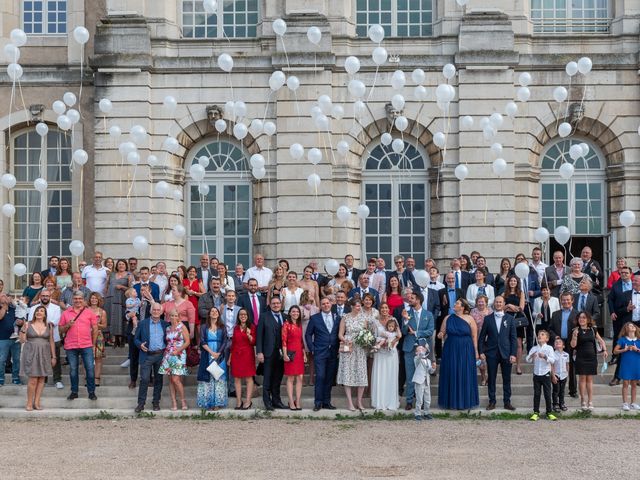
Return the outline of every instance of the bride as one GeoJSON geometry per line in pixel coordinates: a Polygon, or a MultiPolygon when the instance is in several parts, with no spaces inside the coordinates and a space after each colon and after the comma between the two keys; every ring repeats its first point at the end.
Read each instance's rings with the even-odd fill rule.
{"type": "Polygon", "coordinates": [[[373,363],[371,390],[371,400],[373,408],[379,410],[397,410],[399,406],[399,397],[398,374],[399,366],[397,344],[402,335],[397,322],[390,314],[389,307],[386,303],[382,303],[379,309],[380,317],[377,323],[377,342],[374,348],[375,353],[373,363]]]}

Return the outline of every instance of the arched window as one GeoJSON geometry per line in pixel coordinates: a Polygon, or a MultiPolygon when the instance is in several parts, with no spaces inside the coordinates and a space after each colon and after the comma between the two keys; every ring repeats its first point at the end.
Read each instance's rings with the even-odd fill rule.
{"type": "MultiPolygon", "coordinates": [[[[71,173],[69,167],[71,160],[71,139],[69,135],[51,128],[45,139],[44,150],[40,149],[42,140],[35,130],[23,131],[15,135],[12,142],[12,169],[17,181],[15,188],[11,190],[13,203],[16,209],[13,219],[13,249],[14,263],[25,263],[29,273],[42,270],[48,263],[48,256],[69,256],[68,246],[72,238],[72,204],[71,173]],[[49,184],[47,190],[42,194],[35,190],[33,182],[40,177],[45,178],[49,184]]],[[[21,288],[22,284],[16,284],[14,288],[21,288]]]]}
{"type": "Polygon", "coordinates": [[[541,209],[542,225],[551,232],[558,226],[567,226],[573,235],[604,235],[606,231],[606,208],[605,162],[599,149],[589,141],[580,138],[572,137],[568,139],[561,139],[551,143],[544,150],[541,157],[541,209]],[[586,143],[589,148],[588,154],[574,161],[568,153],[572,145],[586,143]],[[568,180],[563,179],[559,173],[560,166],[566,162],[574,165],[574,175],[568,180]]]}
{"type": "Polygon", "coordinates": [[[363,202],[370,208],[370,215],[364,222],[363,249],[364,258],[375,256],[382,256],[388,265],[392,265],[392,257],[397,254],[415,256],[417,266],[422,265],[429,252],[428,208],[430,195],[426,169],[428,158],[418,147],[405,141],[405,150],[399,154],[393,152],[390,147],[378,143],[368,149],[368,155],[364,163],[363,182],[363,202]]]}
{"type": "Polygon", "coordinates": [[[203,183],[190,182],[187,187],[189,231],[187,248],[190,264],[198,266],[200,254],[207,253],[211,256],[215,256],[226,263],[231,271],[237,262],[248,266],[251,255],[251,235],[252,227],[251,202],[252,198],[250,173],[247,159],[240,146],[227,140],[204,140],[193,147],[187,158],[187,165],[197,163],[201,157],[206,157],[209,161],[203,183]],[[209,190],[203,197],[199,190],[202,185],[209,190]]]}

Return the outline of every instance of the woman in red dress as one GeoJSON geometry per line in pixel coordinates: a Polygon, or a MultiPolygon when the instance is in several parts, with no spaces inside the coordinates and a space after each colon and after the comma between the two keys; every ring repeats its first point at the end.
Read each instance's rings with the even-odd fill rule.
{"type": "Polygon", "coordinates": [[[401,289],[399,281],[397,276],[392,276],[389,280],[389,284],[384,295],[383,295],[381,303],[387,303],[392,314],[399,306],[403,305],[403,301],[401,289]]]}
{"type": "Polygon", "coordinates": [[[295,305],[289,309],[288,318],[282,329],[282,345],[284,364],[284,373],[287,377],[287,391],[290,410],[302,410],[301,406],[301,399],[304,369],[304,365],[306,362],[306,354],[304,350],[302,322],[302,316],[301,309],[295,305]],[[294,379],[296,382],[296,402],[293,398],[294,379]]]}
{"type": "MultiPolygon", "coordinates": [[[[183,286],[185,287],[189,300],[194,307],[197,312],[198,310],[198,305],[199,297],[203,295],[205,291],[204,287],[201,281],[197,279],[197,271],[194,266],[190,266],[187,270],[187,278],[183,279],[183,286]]],[[[198,318],[196,321],[197,325],[200,323],[198,318]]]]}
{"type": "Polygon", "coordinates": [[[232,340],[230,357],[228,363],[231,367],[231,373],[235,380],[236,402],[235,410],[246,410],[252,407],[252,395],[254,387],[254,383],[253,378],[256,374],[256,368],[254,347],[256,342],[256,328],[254,324],[250,322],[247,310],[243,308],[238,312],[237,323],[234,329],[232,340]],[[242,381],[244,378],[246,385],[246,394],[245,401],[241,403],[242,397],[242,381]]]}

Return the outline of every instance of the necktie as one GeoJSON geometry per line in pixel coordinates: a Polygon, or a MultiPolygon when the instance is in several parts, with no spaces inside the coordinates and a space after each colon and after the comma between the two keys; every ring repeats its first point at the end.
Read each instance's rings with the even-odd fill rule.
{"type": "Polygon", "coordinates": [[[459,278],[460,272],[455,272],[455,287],[456,289],[460,288],[460,282],[459,278]]]}
{"type": "Polygon", "coordinates": [[[340,316],[341,317],[343,313],[343,308],[342,306],[338,306],[337,309],[338,316],[340,316]]]}
{"type": "Polygon", "coordinates": [[[323,314],[326,326],[328,331],[331,332],[332,330],[333,325],[332,318],[330,314],[323,314]]]}
{"type": "Polygon", "coordinates": [[[280,326],[282,326],[282,319],[280,314],[279,313],[275,313],[277,314],[274,314],[277,321],[280,326]]]}
{"type": "Polygon", "coordinates": [[[254,323],[258,324],[259,314],[257,302],[256,296],[254,293],[252,296],[252,306],[254,319],[254,323]]]}
{"type": "Polygon", "coordinates": [[[586,296],[585,295],[581,295],[579,307],[579,311],[584,311],[585,304],[586,300],[586,296]]]}

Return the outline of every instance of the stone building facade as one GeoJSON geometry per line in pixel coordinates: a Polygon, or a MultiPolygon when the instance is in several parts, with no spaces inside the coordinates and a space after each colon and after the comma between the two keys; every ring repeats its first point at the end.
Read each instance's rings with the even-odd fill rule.
{"type": "Polygon", "coordinates": [[[15,89],[4,71],[0,76],[1,171],[15,173],[19,183],[12,191],[2,188],[0,201],[14,203],[18,211],[12,219],[1,218],[0,278],[9,278],[12,262],[24,261],[30,270],[41,267],[49,254],[67,255],[70,239],[84,240],[87,255],[95,248],[114,258],[133,255],[132,238],[144,234],[151,246],[139,258],[168,260],[170,266],[193,263],[204,250],[230,263],[250,261],[251,253],[262,252],[269,261],[284,257],[298,270],[311,258],[340,258],[349,251],[360,261],[370,255],[383,254],[390,266],[392,254],[413,254],[420,264],[427,256],[442,261],[475,249],[485,254],[494,272],[501,257],[532,251],[535,228],[567,225],[574,236],[567,250],[577,255],[582,244],[591,244],[597,257],[611,268],[616,254],[637,257],[637,227],[622,228],[617,217],[622,210],[638,210],[640,95],[637,87],[640,5],[632,0],[585,0],[548,8],[540,1],[472,0],[463,8],[453,0],[219,0],[217,16],[204,15],[201,0],[116,0],[44,2],[50,8],[66,9],[63,32],[28,31],[37,21],[28,15],[36,2],[12,0],[1,3],[0,37],[5,45],[13,28],[25,28],[30,42],[20,50],[24,75],[15,89]],[[486,142],[479,122],[515,99],[521,72],[531,73],[530,97],[513,119],[506,117],[494,140],[486,142]],[[52,103],[69,90],[79,95],[81,83],[80,122],[69,132],[58,131],[52,103]],[[390,126],[391,76],[398,68],[406,73],[404,116],[410,121],[404,133],[390,126]],[[367,85],[365,113],[356,120],[344,64],[348,56],[358,56],[362,66],[356,77],[367,85]],[[31,185],[40,165],[40,140],[33,128],[39,119],[49,124],[47,155],[49,189],[43,200],[31,185]],[[330,134],[319,131],[309,113],[321,94],[344,107],[344,118],[330,120],[330,134]],[[133,125],[143,125],[150,137],[138,150],[143,161],[135,167],[126,162],[117,149],[133,125]],[[435,87],[444,81],[442,66],[452,62],[459,72],[451,82],[457,92],[446,117],[436,105],[435,87]],[[377,69],[370,56],[375,45],[366,36],[367,24],[383,23],[389,60],[377,69]],[[241,142],[232,136],[236,120],[247,125],[255,118],[276,123],[276,135],[248,134],[241,142]],[[288,148],[294,143],[322,149],[324,159],[315,167],[305,159],[293,160],[288,148]],[[204,196],[186,172],[202,155],[210,159],[204,182],[210,189],[204,196]],[[299,78],[300,89],[270,91],[269,78],[276,69],[299,78]],[[499,179],[492,171],[491,142],[501,142],[508,170],[499,179]],[[364,202],[371,210],[365,222],[354,215],[345,225],[336,218],[336,208],[346,204],[353,212],[364,202]],[[564,65],[586,55],[594,61],[590,74],[567,77],[564,65]],[[417,67],[426,72],[427,101],[415,101],[411,73],[417,67]],[[254,180],[248,159],[258,152],[266,159],[266,177],[254,180]],[[83,50],[68,35],[77,25],[85,25],[92,36],[83,50]],[[380,142],[384,131],[406,142],[401,156],[380,142]],[[86,149],[90,162],[67,173],[73,150],[86,149]],[[230,100],[246,102],[246,118],[235,118],[224,106],[230,100]],[[568,155],[570,145],[587,142],[590,154],[574,162],[568,155]],[[575,164],[575,175],[567,181],[559,177],[558,166],[567,160],[575,164]],[[224,52],[235,60],[231,74],[220,70],[215,61],[224,52]],[[551,96],[556,86],[568,87],[568,100],[560,107],[551,96]],[[179,149],[170,155],[161,147],[168,134],[178,139],[179,149]],[[274,35],[272,24],[277,17],[286,20],[287,30],[283,38],[274,35]],[[446,154],[432,142],[434,133],[448,132],[446,154]],[[571,137],[559,138],[557,127],[565,119],[573,125],[571,137]],[[457,164],[466,163],[470,175],[461,183],[453,173],[457,164]],[[162,180],[170,185],[170,193],[161,199],[153,185],[162,180]],[[311,25],[323,33],[317,46],[306,38],[311,25]],[[308,187],[307,176],[315,171],[322,180],[317,190],[308,187]],[[105,115],[97,107],[100,99],[109,98],[114,108],[105,115]],[[165,96],[174,96],[178,103],[174,113],[163,107],[165,96]],[[350,152],[343,157],[335,151],[338,141],[347,140],[350,152]],[[186,226],[186,237],[178,238],[171,232],[177,223],[186,226]],[[227,123],[226,131],[218,133],[213,122],[221,116],[227,123]],[[462,128],[460,118],[473,115],[474,127],[462,128]],[[124,132],[118,140],[108,133],[116,125],[124,132]],[[157,156],[159,165],[149,167],[148,155],[157,156]]]}

